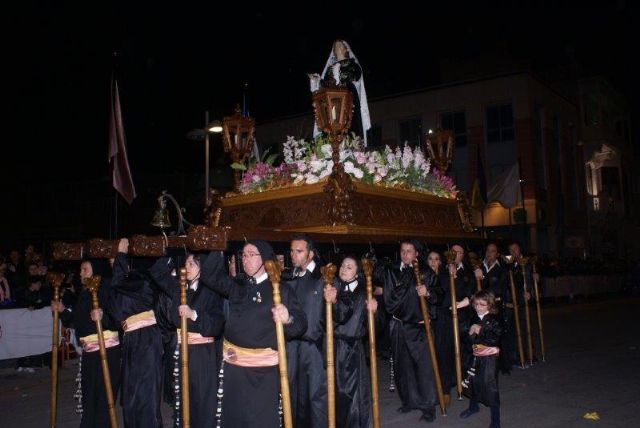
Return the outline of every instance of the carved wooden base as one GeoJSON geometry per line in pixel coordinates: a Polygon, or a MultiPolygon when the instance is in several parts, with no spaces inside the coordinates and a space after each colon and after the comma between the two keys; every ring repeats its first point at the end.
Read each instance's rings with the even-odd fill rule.
{"type": "Polygon", "coordinates": [[[229,239],[258,238],[276,241],[288,241],[294,232],[310,232],[320,243],[335,240],[342,242],[365,242],[391,243],[408,236],[443,242],[454,239],[474,239],[478,237],[464,230],[457,201],[416,192],[368,185],[354,182],[354,191],[350,193],[349,202],[352,213],[352,223],[344,222],[335,224],[327,214],[333,203],[332,195],[323,191],[323,183],[290,188],[273,190],[256,194],[229,196],[223,199],[221,224],[231,227],[229,239]]]}

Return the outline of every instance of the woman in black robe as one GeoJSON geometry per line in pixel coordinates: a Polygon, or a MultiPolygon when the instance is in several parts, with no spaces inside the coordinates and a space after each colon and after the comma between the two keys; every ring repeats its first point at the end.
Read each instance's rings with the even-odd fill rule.
{"type": "MultiPolygon", "coordinates": [[[[110,427],[110,422],[107,401],[105,392],[95,319],[101,319],[105,341],[107,360],[113,397],[116,401],[120,383],[120,365],[121,351],[118,335],[119,326],[107,310],[93,310],[91,292],[84,287],[79,293],[77,301],[73,307],[73,324],[77,338],[83,349],[79,364],[81,391],[80,399],[82,408],[80,428],[101,427],[110,427]]],[[[98,291],[98,301],[103,308],[108,304],[111,296],[110,281],[110,268],[106,260],[86,260],[81,263],[80,272],[80,281],[84,284],[87,279],[95,275],[101,275],[101,282],[98,291]]]]}
{"type": "Polygon", "coordinates": [[[336,426],[340,428],[350,428],[369,427],[371,423],[371,395],[369,373],[366,361],[366,352],[363,339],[367,333],[367,309],[377,311],[377,300],[366,301],[366,290],[362,274],[354,257],[345,257],[342,262],[339,273],[339,277],[334,281],[334,286],[325,290],[325,299],[334,303],[334,335],[336,390],[336,426]]]}
{"type": "Polygon", "coordinates": [[[254,240],[245,244],[242,254],[243,274],[231,279],[225,269],[223,253],[211,253],[203,263],[201,280],[229,300],[229,309],[224,332],[223,359],[220,376],[217,414],[220,426],[227,428],[244,428],[255,427],[276,428],[280,426],[279,377],[274,319],[283,322],[285,335],[289,339],[302,336],[307,329],[307,322],[293,291],[286,283],[282,282],[280,288],[282,303],[274,308],[272,285],[264,268],[264,260],[276,260],[272,247],[266,241],[254,240]]]}
{"type": "Polygon", "coordinates": [[[472,349],[474,359],[468,376],[462,384],[468,389],[467,394],[470,398],[469,407],[460,414],[460,418],[467,418],[479,411],[479,402],[489,407],[491,411],[491,423],[490,428],[500,428],[500,403],[498,383],[498,362],[500,350],[499,346],[501,342],[504,330],[503,322],[498,313],[494,295],[489,291],[483,290],[475,294],[472,300],[472,304],[476,313],[471,320],[471,327],[465,337],[465,345],[472,349]]]}
{"type": "Polygon", "coordinates": [[[121,401],[123,409],[124,426],[134,428],[149,427],[158,428],[162,427],[162,418],[160,412],[162,384],[163,332],[171,330],[168,320],[171,304],[171,294],[166,285],[173,269],[170,258],[159,258],[150,269],[129,271],[127,263],[128,241],[122,238],[119,245],[118,254],[114,260],[110,312],[118,323],[123,326],[124,332],[122,339],[122,382],[121,401]]]}
{"type": "MultiPolygon", "coordinates": [[[[216,349],[214,341],[219,340],[224,326],[224,315],[222,311],[222,298],[215,291],[200,284],[200,256],[191,254],[186,258],[185,264],[187,279],[187,305],[181,306],[180,301],[181,291],[177,282],[174,278],[171,320],[176,329],[180,327],[182,312],[188,319],[187,325],[189,334],[189,389],[191,426],[195,428],[215,426],[215,409],[217,401],[216,394],[212,393],[217,390],[217,362],[216,349]]],[[[176,340],[175,351],[171,360],[174,362],[175,384],[174,393],[176,406],[175,410],[176,426],[180,426],[180,404],[179,345],[176,340]]]]}

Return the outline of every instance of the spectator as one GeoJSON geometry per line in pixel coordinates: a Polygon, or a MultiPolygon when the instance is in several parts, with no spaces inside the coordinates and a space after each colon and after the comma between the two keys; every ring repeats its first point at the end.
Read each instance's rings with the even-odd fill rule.
{"type": "Polygon", "coordinates": [[[5,306],[11,303],[11,291],[9,283],[5,275],[8,266],[3,257],[0,261],[0,306],[5,306]]]}

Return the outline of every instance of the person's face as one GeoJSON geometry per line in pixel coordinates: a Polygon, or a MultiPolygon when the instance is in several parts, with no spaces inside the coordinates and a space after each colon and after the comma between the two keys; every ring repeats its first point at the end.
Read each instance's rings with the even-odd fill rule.
{"type": "Polygon", "coordinates": [[[40,275],[40,268],[35,264],[30,264],[28,268],[28,274],[31,276],[36,276],[40,275]]]}
{"type": "Polygon", "coordinates": [[[293,266],[297,268],[304,268],[310,263],[314,256],[313,251],[309,251],[307,242],[303,240],[292,240],[290,248],[290,255],[292,262],[293,266]]]}
{"type": "Polygon", "coordinates": [[[84,284],[86,280],[87,279],[92,277],[93,275],[93,271],[91,263],[87,262],[83,262],[80,267],[80,278],[82,283],[84,284]]]}
{"type": "Polygon", "coordinates": [[[244,271],[247,275],[255,277],[260,275],[264,273],[264,269],[262,257],[259,252],[256,246],[248,244],[244,246],[242,254],[242,262],[244,271]]]}
{"type": "Polygon", "coordinates": [[[488,302],[485,300],[480,299],[476,299],[473,304],[474,310],[479,314],[483,314],[487,312],[488,310],[488,302]]]}
{"type": "Polygon", "coordinates": [[[458,245],[454,245],[451,249],[456,253],[455,263],[458,264],[462,262],[465,253],[463,248],[462,247],[458,245]]]}
{"type": "Polygon", "coordinates": [[[487,262],[492,262],[496,260],[498,254],[497,247],[493,244],[491,244],[487,246],[485,254],[485,259],[486,257],[487,262]]]}
{"type": "Polygon", "coordinates": [[[418,255],[419,255],[415,248],[413,244],[407,243],[402,243],[400,250],[400,255],[402,263],[406,265],[410,266],[413,261],[417,259],[418,255]]]}
{"type": "Polygon", "coordinates": [[[340,279],[345,282],[353,280],[357,274],[357,265],[356,261],[350,258],[345,258],[342,263],[340,267],[339,274],[340,279]]]}
{"type": "Polygon", "coordinates": [[[337,40],[334,44],[334,52],[335,56],[339,59],[343,59],[346,58],[347,53],[347,49],[343,42],[339,40],[337,40]]]}
{"type": "Polygon", "coordinates": [[[437,272],[439,270],[441,262],[439,253],[434,252],[430,252],[428,256],[428,264],[431,269],[437,272]]]}
{"type": "Polygon", "coordinates": [[[513,259],[517,259],[521,257],[521,252],[520,248],[518,244],[513,244],[509,246],[509,252],[513,259]]]}
{"type": "Polygon", "coordinates": [[[192,281],[199,277],[200,273],[200,266],[195,260],[193,255],[189,255],[185,263],[186,273],[186,277],[188,281],[192,281]]]}
{"type": "Polygon", "coordinates": [[[4,275],[7,269],[7,265],[6,263],[2,263],[1,265],[0,263],[0,275],[4,275]]]}
{"type": "Polygon", "coordinates": [[[29,288],[33,291],[39,291],[41,288],[41,283],[40,281],[36,281],[36,282],[31,283],[29,288]]]}
{"type": "Polygon", "coordinates": [[[10,261],[14,264],[18,264],[20,260],[20,253],[16,250],[12,250],[10,253],[10,261]]]}

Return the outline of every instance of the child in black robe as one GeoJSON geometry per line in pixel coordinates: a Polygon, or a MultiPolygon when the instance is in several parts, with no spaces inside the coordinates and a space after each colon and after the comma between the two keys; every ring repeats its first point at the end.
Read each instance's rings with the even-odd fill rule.
{"type": "Polygon", "coordinates": [[[474,359],[471,367],[468,372],[468,376],[463,382],[470,400],[468,409],[459,414],[461,418],[467,418],[479,411],[479,402],[491,408],[491,423],[490,428],[500,428],[500,404],[498,384],[498,359],[500,351],[499,346],[504,329],[496,307],[495,297],[492,292],[484,290],[473,295],[472,305],[476,313],[471,320],[471,326],[468,333],[464,338],[467,346],[472,348],[474,359]]]}

